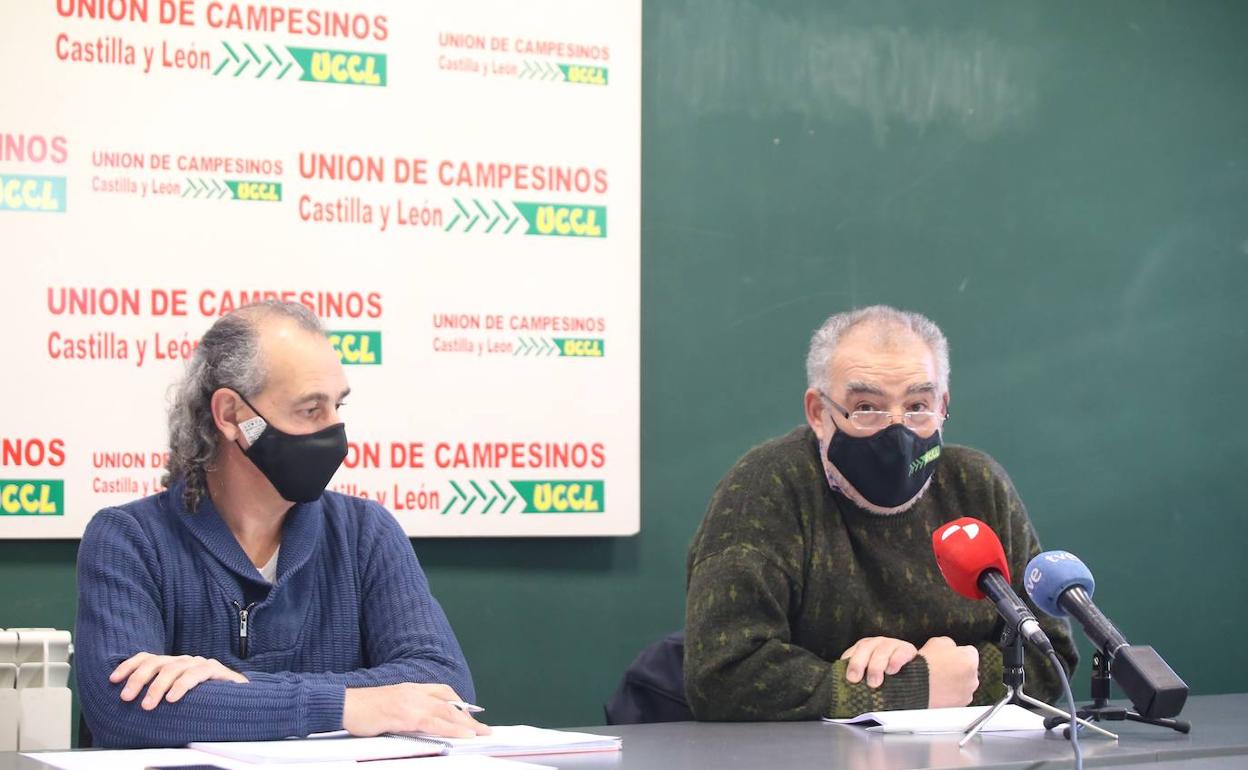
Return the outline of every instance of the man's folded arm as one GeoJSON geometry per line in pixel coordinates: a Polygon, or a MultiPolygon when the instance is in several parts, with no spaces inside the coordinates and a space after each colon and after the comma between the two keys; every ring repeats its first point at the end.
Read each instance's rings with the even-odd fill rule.
{"type": "Polygon", "coordinates": [[[161,611],[158,577],[150,571],[159,564],[145,535],[134,520],[119,510],[106,509],[95,516],[87,527],[79,551],[79,606],[76,627],[76,679],[83,712],[97,745],[108,747],[179,746],[193,740],[265,740],[341,728],[345,688],[341,684],[291,681],[236,683],[208,680],[190,690],[176,703],[163,702],[148,712],[141,707],[142,696],[126,703],[119,697],[125,682],[111,683],[108,677],[119,664],[141,651],[165,655],[167,646],[161,611]]]}
{"type": "Polygon", "coordinates": [[[366,659],[366,666],[351,671],[315,673],[297,672],[264,673],[243,670],[251,682],[301,682],[320,685],[332,684],[350,688],[380,686],[406,682],[447,684],[464,700],[475,700],[475,689],[465,658],[444,612],[430,591],[427,579],[412,550],[411,543],[393,516],[379,506],[371,505],[362,522],[358,551],[361,571],[361,633],[366,659]]]}
{"type": "Polygon", "coordinates": [[[852,685],[845,679],[847,660],[827,661],[808,650],[792,644],[788,620],[793,582],[785,570],[759,550],[747,545],[736,545],[695,562],[690,571],[686,618],[685,684],[691,708],[697,719],[723,721],[799,720],[853,716],[870,710],[926,707],[928,700],[927,662],[920,656],[886,679],[879,688],[870,688],[864,681],[852,685]]]}

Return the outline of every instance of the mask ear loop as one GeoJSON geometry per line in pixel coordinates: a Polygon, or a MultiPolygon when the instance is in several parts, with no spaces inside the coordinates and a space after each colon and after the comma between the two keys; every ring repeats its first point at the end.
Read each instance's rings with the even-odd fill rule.
{"type": "Polygon", "coordinates": [[[842,433],[832,416],[832,411],[837,408],[829,403],[830,399],[820,393],[821,399],[826,403],[824,412],[831,429],[826,440],[820,442],[820,461],[826,481],[831,489],[842,494],[846,494],[845,490],[835,481],[829,471],[829,467],[835,469],[835,465],[830,458],[831,444],[837,434],[842,433]]]}
{"type": "MultiPolygon", "coordinates": [[[[237,390],[229,388],[257,415],[237,424],[248,442],[248,447],[253,446],[268,427],[267,421],[255,407],[237,390]]],[[[244,454],[247,450],[235,439],[236,444],[244,454]]]]}
{"type": "MultiPolygon", "coordinates": [[[[836,470],[837,474],[843,476],[830,458],[831,443],[834,437],[830,436],[826,442],[821,442],[820,451],[820,465],[829,488],[843,495],[847,495],[847,491],[834,478],[831,473],[831,470],[836,470]]],[[[834,422],[833,426],[835,430],[834,422]]]]}
{"type": "MultiPolygon", "coordinates": [[[[837,432],[844,432],[837,425],[832,417],[832,411],[841,412],[842,410],[832,402],[830,398],[821,390],[818,391],[821,400],[825,406],[824,413],[827,415],[832,431],[828,436],[827,441],[829,445],[837,432]]],[[[848,420],[848,413],[842,414],[843,418],[848,420]]]]}

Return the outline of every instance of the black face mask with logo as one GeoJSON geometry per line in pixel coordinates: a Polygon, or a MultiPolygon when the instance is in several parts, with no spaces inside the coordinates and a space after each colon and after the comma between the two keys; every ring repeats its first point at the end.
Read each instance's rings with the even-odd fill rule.
{"type": "MultiPolygon", "coordinates": [[[[288,434],[276,428],[249,402],[239,394],[240,398],[265,422],[261,432],[245,450],[239,445],[245,455],[273,485],[283,499],[296,503],[308,503],[319,499],[333,476],[347,455],[347,441],[344,422],[310,434],[288,434]]],[[[240,425],[246,435],[250,430],[240,425]]]]}
{"type": "Polygon", "coordinates": [[[932,475],[941,452],[940,431],[935,431],[929,438],[923,438],[901,424],[894,424],[867,437],[853,437],[838,429],[828,444],[827,459],[867,501],[882,508],[897,508],[917,496],[932,475]]]}

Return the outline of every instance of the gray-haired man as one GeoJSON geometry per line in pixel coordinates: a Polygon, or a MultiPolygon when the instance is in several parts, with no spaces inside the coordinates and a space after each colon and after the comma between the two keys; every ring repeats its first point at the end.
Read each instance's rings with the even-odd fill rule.
{"type": "MultiPolygon", "coordinates": [[[[749,451],[720,482],[689,552],[685,666],[686,693],[695,716],[709,720],[788,720],[851,716],[871,710],[955,706],[993,702],[1003,693],[998,617],[990,602],[969,602],[953,593],[941,578],[931,548],[931,533],[945,522],[967,515],[982,519],[1000,535],[1020,596],[1023,565],[1041,549],[1025,510],[1004,469],[982,452],[941,443],[949,402],[948,343],[936,325],[922,315],[876,306],[832,316],[813,334],[807,362],[806,425],[749,451]]],[[[1028,690],[1047,700],[1060,694],[1058,676],[1039,659],[1027,663],[1028,690]]],[[[1070,669],[1078,662],[1068,623],[1048,620],[1042,624],[1070,669]]]]}

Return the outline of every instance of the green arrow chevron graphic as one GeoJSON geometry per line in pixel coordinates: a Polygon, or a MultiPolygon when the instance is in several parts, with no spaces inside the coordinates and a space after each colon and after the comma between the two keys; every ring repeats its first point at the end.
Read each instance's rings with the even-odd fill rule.
{"type": "Polygon", "coordinates": [[[454,215],[444,228],[444,232],[453,232],[504,235],[520,235],[528,232],[528,222],[513,208],[497,200],[486,201],[475,199],[457,199],[453,199],[455,206],[454,215]]]}
{"type": "Polygon", "coordinates": [[[506,514],[516,502],[524,499],[513,491],[506,491],[498,482],[490,481],[480,483],[471,480],[465,483],[449,482],[455,493],[448,501],[441,511],[442,516],[454,513],[465,515],[475,509],[479,515],[485,515],[492,512],[501,515],[506,514]]]}
{"type": "Polygon", "coordinates": [[[203,198],[207,200],[216,200],[224,198],[234,199],[235,195],[230,186],[221,183],[215,179],[195,178],[188,177],[181,197],[203,198]]]}
{"type": "Polygon", "coordinates": [[[560,347],[552,342],[544,338],[530,337],[518,337],[518,344],[516,348],[513,352],[513,356],[518,355],[524,355],[549,356],[554,355],[560,351],[560,347]]]}
{"type": "Polygon", "coordinates": [[[544,62],[527,60],[522,62],[522,66],[517,75],[517,78],[561,82],[567,78],[563,69],[559,66],[544,62]]]}
{"type": "Polygon", "coordinates": [[[255,79],[268,78],[282,80],[295,69],[292,81],[300,79],[303,74],[303,68],[299,66],[288,48],[284,53],[280,47],[275,47],[267,43],[254,45],[246,42],[232,45],[223,40],[221,44],[225,51],[225,55],[213,72],[213,76],[226,76],[236,78],[248,75],[255,79]]]}

